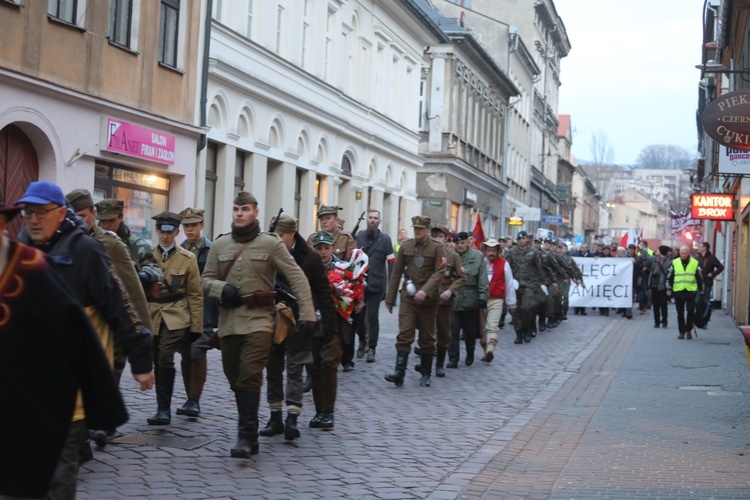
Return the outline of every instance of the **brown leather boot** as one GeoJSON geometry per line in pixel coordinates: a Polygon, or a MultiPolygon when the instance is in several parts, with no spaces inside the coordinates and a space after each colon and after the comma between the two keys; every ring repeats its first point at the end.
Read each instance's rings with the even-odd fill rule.
{"type": "Polygon", "coordinates": [[[689,340],[692,339],[692,335],[691,331],[688,331],[687,333],[686,331],[685,338],[689,340]]]}
{"type": "Polygon", "coordinates": [[[680,332],[677,338],[679,339],[683,339],[685,338],[685,334],[682,332],[680,332]]]}

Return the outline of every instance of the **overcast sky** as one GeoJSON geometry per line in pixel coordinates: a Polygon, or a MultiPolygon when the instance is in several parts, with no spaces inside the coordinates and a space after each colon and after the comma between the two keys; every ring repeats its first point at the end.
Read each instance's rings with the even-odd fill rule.
{"type": "Polygon", "coordinates": [[[591,160],[591,136],[599,131],[605,135],[614,153],[614,164],[634,164],[639,153],[644,147],[655,144],[678,145],[695,155],[697,146],[696,113],[700,71],[694,67],[701,62],[702,22],[702,0],[554,0],[557,11],[563,21],[572,47],[568,56],[562,59],[559,114],[570,114],[573,130],[573,154],[577,160],[591,160]]]}

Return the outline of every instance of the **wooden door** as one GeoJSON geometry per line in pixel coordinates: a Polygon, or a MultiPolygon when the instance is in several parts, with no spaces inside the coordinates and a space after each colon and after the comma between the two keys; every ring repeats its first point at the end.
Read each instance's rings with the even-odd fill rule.
{"type": "MultiPolygon", "coordinates": [[[[39,169],[36,152],[30,140],[21,129],[13,125],[8,125],[0,131],[0,200],[4,200],[5,204],[11,204],[22,196],[31,182],[38,180],[39,169]]],[[[23,225],[23,220],[17,216],[7,227],[9,233],[14,240],[23,225]]]]}

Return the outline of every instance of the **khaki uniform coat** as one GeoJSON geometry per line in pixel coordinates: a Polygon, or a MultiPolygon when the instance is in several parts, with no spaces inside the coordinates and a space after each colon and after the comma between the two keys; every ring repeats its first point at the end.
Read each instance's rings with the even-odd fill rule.
{"type": "MultiPolygon", "coordinates": [[[[240,296],[255,292],[274,290],[277,272],[281,273],[291,287],[299,308],[299,319],[315,322],[316,317],[309,285],[306,275],[298,266],[282,241],[277,236],[261,232],[240,254],[227,276],[227,270],[243,244],[236,241],[229,235],[218,238],[210,249],[201,282],[204,293],[220,300],[224,285],[228,284],[238,289],[240,296]]],[[[231,335],[246,335],[257,332],[272,332],[274,328],[275,307],[251,307],[241,306],[237,308],[222,308],[219,316],[218,333],[220,337],[231,335]]]]}
{"type": "MultiPolygon", "coordinates": [[[[390,279],[386,297],[386,304],[394,305],[396,296],[403,274],[404,282],[411,279],[418,291],[423,290],[427,295],[427,299],[422,303],[435,305],[439,304],[439,293],[440,283],[443,278],[447,263],[444,245],[428,236],[425,241],[418,244],[415,239],[410,239],[402,243],[396,258],[393,273],[390,279]],[[417,267],[415,259],[419,254],[424,258],[421,266],[417,267]]],[[[410,301],[414,299],[407,296],[404,288],[401,299],[410,301]]]]}
{"type": "Polygon", "coordinates": [[[144,291],[127,247],[121,239],[113,231],[106,231],[97,225],[93,225],[90,234],[103,245],[122,283],[134,310],[144,327],[153,332],[150,312],[144,291]]]}
{"type": "Polygon", "coordinates": [[[199,333],[203,331],[203,295],[201,290],[200,275],[195,255],[179,246],[175,245],[175,252],[165,262],[161,262],[162,256],[161,247],[157,245],[153,250],[160,268],[163,272],[164,278],[159,291],[159,298],[163,299],[176,294],[183,294],[182,298],[173,302],[160,303],[156,302],[149,302],[152,324],[156,327],[154,334],[158,333],[162,319],[169,330],[175,330],[186,329],[190,332],[199,333]]]}

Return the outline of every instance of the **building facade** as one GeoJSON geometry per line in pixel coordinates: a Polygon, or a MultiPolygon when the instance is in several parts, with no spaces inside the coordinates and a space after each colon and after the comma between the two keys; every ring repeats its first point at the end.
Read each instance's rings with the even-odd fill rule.
{"type": "MultiPolygon", "coordinates": [[[[151,216],[169,208],[177,212],[193,201],[195,190],[195,152],[201,130],[194,125],[201,2],[184,0],[95,2],[13,0],[0,2],[0,138],[0,194],[8,203],[18,198],[32,180],[47,180],[59,184],[66,192],[76,188],[89,188],[96,200],[111,196],[125,200],[125,221],[133,231],[147,238],[154,238],[151,216]]],[[[23,222],[16,218],[12,231],[17,232],[23,222]]]]}

